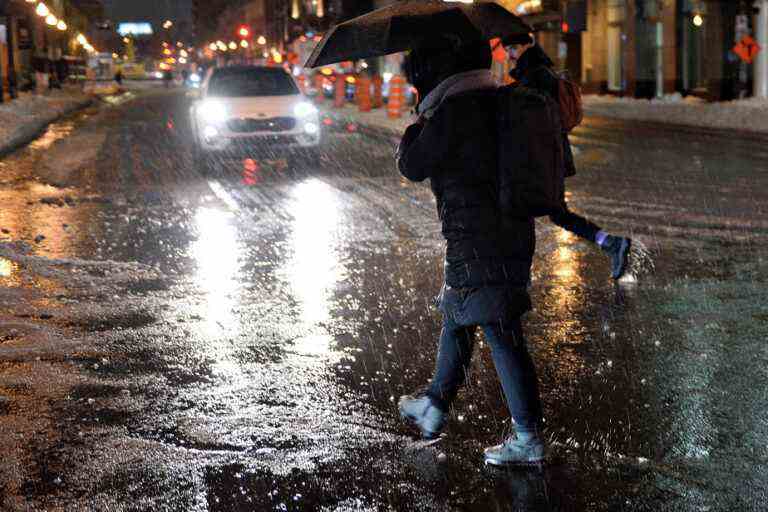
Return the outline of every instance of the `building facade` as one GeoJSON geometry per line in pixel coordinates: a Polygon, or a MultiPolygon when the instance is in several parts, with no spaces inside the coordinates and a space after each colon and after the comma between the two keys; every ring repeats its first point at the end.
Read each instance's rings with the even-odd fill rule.
{"type": "Polygon", "coordinates": [[[89,19],[100,14],[102,10],[101,3],[96,0],[50,0],[45,3],[34,3],[23,0],[1,0],[0,5],[0,84],[3,88],[0,92],[0,100],[15,97],[18,91],[44,88],[65,78],[70,64],[83,58],[85,54],[83,47],[77,42],[76,35],[80,33],[86,33],[89,27],[89,19]],[[55,17],[53,24],[46,22],[47,16],[41,14],[40,5],[45,6],[46,12],[55,17]]]}
{"type": "Polygon", "coordinates": [[[713,100],[727,100],[751,94],[755,64],[744,63],[732,49],[746,35],[754,33],[755,14],[751,2],[736,0],[565,0],[556,3],[537,0],[512,1],[506,6],[524,17],[535,27],[538,41],[563,69],[567,69],[573,79],[580,80],[585,92],[648,98],[657,97],[676,92],[696,95],[713,100]]]}

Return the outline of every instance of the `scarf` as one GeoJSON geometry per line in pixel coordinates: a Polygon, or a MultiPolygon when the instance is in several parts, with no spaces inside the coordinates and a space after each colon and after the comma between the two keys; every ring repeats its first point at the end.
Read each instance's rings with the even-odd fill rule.
{"type": "Polygon", "coordinates": [[[490,70],[486,69],[477,69],[453,75],[444,80],[422,100],[417,109],[417,113],[424,118],[429,119],[439,107],[443,101],[449,97],[465,92],[475,90],[497,88],[498,85],[490,70]]]}

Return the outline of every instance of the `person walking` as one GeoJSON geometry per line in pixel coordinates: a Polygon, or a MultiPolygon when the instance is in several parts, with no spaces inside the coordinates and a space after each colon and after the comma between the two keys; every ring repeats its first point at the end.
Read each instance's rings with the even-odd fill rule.
{"type": "Polygon", "coordinates": [[[535,367],[527,348],[520,317],[532,308],[527,289],[535,247],[535,231],[533,218],[505,218],[498,204],[497,147],[497,85],[490,71],[491,54],[488,42],[463,43],[447,36],[430,39],[430,46],[413,50],[407,63],[409,79],[422,99],[417,107],[418,121],[406,129],[396,155],[399,172],[410,181],[419,182],[429,178],[446,243],[444,284],[438,301],[443,319],[434,377],[425,391],[401,397],[398,404],[401,415],[415,424],[426,439],[439,435],[445,425],[448,412],[466,378],[472,355],[476,329],[481,328],[489,345],[508,409],[515,423],[516,435],[483,451],[486,463],[498,465],[539,463],[544,460],[545,448],[542,432],[542,410],[535,367]]]}
{"type": "MultiPolygon", "coordinates": [[[[560,90],[558,77],[553,68],[554,64],[541,47],[528,34],[506,38],[502,41],[512,62],[515,66],[510,73],[511,77],[522,85],[547,94],[556,101],[559,101],[560,90]]],[[[554,224],[582,238],[598,245],[611,259],[611,272],[614,279],[620,279],[627,269],[631,246],[631,238],[613,235],[605,232],[597,225],[586,218],[571,211],[564,197],[561,211],[549,217],[554,224]]],[[[567,177],[576,173],[572,149],[566,133],[563,138],[565,147],[564,151],[567,177]]]]}

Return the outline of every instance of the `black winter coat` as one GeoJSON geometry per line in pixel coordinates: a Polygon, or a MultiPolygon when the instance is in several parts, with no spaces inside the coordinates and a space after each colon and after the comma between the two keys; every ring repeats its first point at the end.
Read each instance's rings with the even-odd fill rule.
{"type": "MultiPolygon", "coordinates": [[[[548,95],[557,102],[559,98],[559,87],[558,78],[553,70],[554,64],[539,45],[534,45],[525,51],[517,62],[516,67],[510,72],[510,76],[523,85],[548,95]]],[[[565,176],[569,177],[576,174],[575,165],[570,143],[566,134],[563,138],[564,142],[565,176]]]]}
{"type": "Polygon", "coordinates": [[[464,93],[445,99],[431,118],[410,126],[406,131],[398,151],[398,167],[403,176],[416,183],[429,178],[437,203],[438,214],[442,224],[442,233],[447,242],[445,269],[446,284],[455,288],[477,288],[489,286],[525,287],[530,280],[530,270],[535,247],[534,219],[519,219],[503,218],[498,207],[496,110],[496,90],[492,89],[464,93]]]}

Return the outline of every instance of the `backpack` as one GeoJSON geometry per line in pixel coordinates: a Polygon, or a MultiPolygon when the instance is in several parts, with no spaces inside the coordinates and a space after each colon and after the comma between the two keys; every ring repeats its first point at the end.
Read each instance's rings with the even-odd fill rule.
{"type": "Polygon", "coordinates": [[[526,87],[512,85],[499,88],[497,92],[498,200],[502,214],[511,217],[535,217],[552,215],[562,210],[565,189],[564,134],[561,123],[558,103],[548,96],[526,87]]]}
{"type": "Polygon", "coordinates": [[[582,122],[583,118],[583,111],[581,89],[578,84],[571,80],[567,73],[554,73],[558,82],[558,101],[560,109],[562,127],[567,133],[570,132],[582,122]]]}

